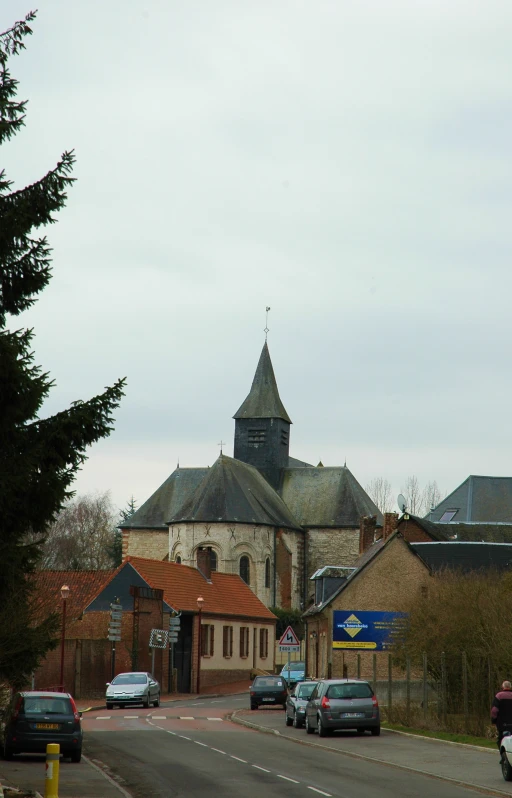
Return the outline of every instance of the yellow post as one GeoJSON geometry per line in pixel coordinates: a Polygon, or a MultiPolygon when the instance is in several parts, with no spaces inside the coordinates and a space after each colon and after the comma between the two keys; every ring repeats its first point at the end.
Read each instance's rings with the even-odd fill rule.
{"type": "Polygon", "coordinates": [[[58,798],[59,777],[60,757],[60,744],[47,744],[46,753],[46,774],[44,798],[58,798]]]}

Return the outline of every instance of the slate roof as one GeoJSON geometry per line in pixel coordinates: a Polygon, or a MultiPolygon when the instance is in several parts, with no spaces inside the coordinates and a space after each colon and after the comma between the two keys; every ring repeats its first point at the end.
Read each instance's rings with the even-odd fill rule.
{"type": "Polygon", "coordinates": [[[512,543],[512,524],[496,523],[476,523],[470,524],[458,523],[440,524],[434,524],[439,528],[446,533],[447,539],[451,538],[455,538],[460,541],[480,541],[500,543],[512,543]]]}
{"type": "Polygon", "coordinates": [[[50,570],[43,570],[35,572],[33,577],[36,587],[35,594],[39,608],[46,614],[53,612],[62,612],[62,599],[59,591],[64,584],[70,588],[69,596],[66,601],[66,614],[70,621],[81,616],[84,610],[92,600],[114,576],[118,569],[108,569],[104,570],[74,571],[50,570]]]}
{"type": "Polygon", "coordinates": [[[359,528],[361,516],[377,516],[377,525],[382,525],[383,517],[377,507],[346,466],[338,467],[322,467],[284,469],[281,494],[284,501],[299,523],[304,527],[350,527],[359,528]]]}
{"type": "Polygon", "coordinates": [[[466,572],[491,568],[502,570],[512,568],[512,544],[498,543],[446,541],[442,542],[422,543],[409,543],[411,547],[432,571],[438,571],[444,568],[456,569],[466,572]]]}
{"type": "Polygon", "coordinates": [[[197,613],[197,597],[201,595],[204,599],[203,612],[205,613],[238,617],[276,620],[275,616],[260,600],[238,575],[216,572],[212,572],[210,583],[196,568],[180,564],[130,556],[126,559],[151,587],[164,590],[164,598],[167,603],[180,611],[197,613]]]}
{"type": "Polygon", "coordinates": [[[266,341],[260,356],[250,392],[236,413],[232,418],[280,418],[291,424],[291,420],[288,415],[280,398],[276,380],[266,341]]]}
{"type": "Polygon", "coordinates": [[[454,522],[466,523],[471,522],[497,522],[512,523],[512,477],[498,477],[471,475],[437,506],[434,511],[428,514],[429,521],[439,522],[444,512],[457,509],[457,513],[453,518],[454,522]]]}
{"type": "Polygon", "coordinates": [[[222,454],[206,475],[193,493],[176,512],[166,519],[170,523],[191,521],[202,522],[227,522],[257,524],[296,529],[300,529],[300,525],[283,501],[256,468],[240,461],[222,454]]]}
{"type": "Polygon", "coordinates": [[[140,528],[167,529],[166,521],[180,508],[208,473],[209,468],[182,468],[178,467],[150,497],[133,515],[133,516],[119,528],[134,529],[140,528]]]}

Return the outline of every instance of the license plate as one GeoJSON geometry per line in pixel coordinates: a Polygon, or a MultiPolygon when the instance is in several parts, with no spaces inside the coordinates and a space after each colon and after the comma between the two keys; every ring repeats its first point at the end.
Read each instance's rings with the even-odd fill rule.
{"type": "Polygon", "coordinates": [[[273,702],[276,700],[273,698],[269,697],[265,697],[261,700],[263,700],[263,702],[273,702]]]}
{"type": "Polygon", "coordinates": [[[36,725],[36,729],[44,729],[55,730],[59,728],[59,724],[43,723],[37,723],[36,725]]]}
{"type": "Polygon", "coordinates": [[[341,716],[343,718],[359,718],[364,717],[364,713],[342,713],[341,716]]]}

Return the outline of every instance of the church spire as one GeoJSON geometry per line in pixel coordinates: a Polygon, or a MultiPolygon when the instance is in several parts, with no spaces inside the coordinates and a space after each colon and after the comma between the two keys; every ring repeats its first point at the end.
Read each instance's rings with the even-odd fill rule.
{"type": "Polygon", "coordinates": [[[251,389],[247,397],[233,417],[235,419],[250,418],[254,419],[261,418],[279,418],[290,424],[292,423],[280,398],[276,380],[268,348],[267,342],[265,341],[254,377],[251,389]]]}

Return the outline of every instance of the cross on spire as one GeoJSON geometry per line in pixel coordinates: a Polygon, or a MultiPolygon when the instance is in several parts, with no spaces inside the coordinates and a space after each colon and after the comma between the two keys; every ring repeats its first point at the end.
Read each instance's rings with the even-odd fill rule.
{"type": "Polygon", "coordinates": [[[267,306],[266,309],[266,325],[264,329],[265,335],[265,341],[267,341],[267,336],[269,331],[268,324],[268,313],[271,309],[270,306],[267,306]]]}
{"type": "Polygon", "coordinates": [[[222,456],[223,450],[223,445],[226,445],[224,441],[223,443],[222,439],[218,444],[219,447],[220,445],[220,453],[222,456]]]}

